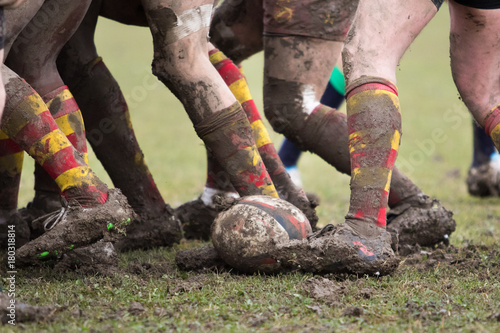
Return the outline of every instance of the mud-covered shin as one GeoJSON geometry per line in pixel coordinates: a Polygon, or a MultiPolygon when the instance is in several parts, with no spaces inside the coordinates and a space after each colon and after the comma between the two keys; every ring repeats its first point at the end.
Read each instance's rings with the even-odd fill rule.
{"type": "Polygon", "coordinates": [[[241,196],[260,194],[278,197],[277,192],[260,156],[254,141],[251,127],[248,120],[239,103],[237,102],[231,106],[213,114],[194,126],[198,135],[204,142],[207,148],[216,158],[219,163],[226,171],[229,175],[232,184],[241,196]]]}

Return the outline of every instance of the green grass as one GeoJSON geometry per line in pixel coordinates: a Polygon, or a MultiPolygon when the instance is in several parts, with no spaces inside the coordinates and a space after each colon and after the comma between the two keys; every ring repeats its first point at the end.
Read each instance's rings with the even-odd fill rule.
{"type": "MultiPolygon", "coordinates": [[[[457,227],[450,243],[459,248],[476,245],[478,250],[462,250],[453,255],[471,265],[451,264],[425,256],[416,258],[411,265],[403,264],[395,275],[384,278],[328,276],[345,290],[334,303],[310,297],[303,283],[313,275],[299,274],[272,276],[242,276],[226,272],[188,273],[177,271],[173,261],[175,251],[201,244],[184,242],[173,249],[162,249],[146,252],[138,251],[121,256],[120,266],[128,273],[113,277],[83,276],[76,273],[54,274],[48,269],[32,269],[19,272],[17,278],[18,300],[32,304],[57,306],[59,310],[53,316],[53,321],[26,324],[22,327],[0,326],[0,331],[133,332],[195,331],[350,332],[358,331],[417,332],[499,332],[500,322],[487,317],[499,311],[500,294],[498,249],[500,208],[498,199],[476,199],[467,194],[465,179],[472,154],[471,119],[459,98],[449,70],[448,14],[444,6],[438,16],[425,30],[408,52],[398,69],[398,81],[403,117],[403,135],[398,164],[428,195],[439,198],[446,207],[454,211],[457,227]],[[147,263],[164,269],[137,274],[129,267],[147,263]],[[362,307],[365,312],[359,317],[342,316],[348,306],[362,307]],[[133,314],[128,311],[132,301],[142,303],[143,313],[133,314]],[[371,289],[371,298],[365,298],[362,289],[371,289]]],[[[152,43],[148,29],[123,26],[106,20],[100,20],[97,35],[98,51],[119,82],[129,103],[135,130],[149,166],[164,199],[174,207],[199,195],[205,180],[205,156],[203,147],[181,105],[169,91],[151,75],[152,43]]],[[[300,163],[305,189],[320,195],[322,202],[318,210],[321,224],[342,222],[349,201],[349,177],[340,174],[316,156],[305,153],[300,163]]],[[[262,111],[262,73],[263,57],[261,53],[244,63],[252,92],[258,106],[262,111]]],[[[33,197],[32,162],[26,157],[19,206],[23,206],[33,197]]],[[[103,180],[112,183],[92,154],[91,166],[103,180]]],[[[272,137],[278,147],[283,137],[273,133],[272,137]]]]}

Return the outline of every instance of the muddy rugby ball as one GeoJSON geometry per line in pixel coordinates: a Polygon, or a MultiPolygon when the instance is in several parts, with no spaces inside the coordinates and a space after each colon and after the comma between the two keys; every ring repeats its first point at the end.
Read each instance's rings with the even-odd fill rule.
{"type": "Polygon", "coordinates": [[[258,195],[245,197],[226,211],[221,212],[217,217],[212,225],[212,241],[219,255],[226,263],[242,272],[249,273],[257,272],[271,273],[279,271],[280,263],[268,255],[276,244],[293,239],[302,239],[312,232],[310,224],[306,216],[295,206],[281,199],[267,196],[258,195]]]}

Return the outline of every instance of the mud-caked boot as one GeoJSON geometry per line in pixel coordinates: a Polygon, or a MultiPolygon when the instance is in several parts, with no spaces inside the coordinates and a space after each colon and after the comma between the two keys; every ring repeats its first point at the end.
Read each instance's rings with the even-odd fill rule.
{"type": "Polygon", "coordinates": [[[470,167],[466,181],[467,186],[469,194],[473,196],[486,197],[496,197],[500,196],[500,161],[495,160],[475,167],[470,167]]]}
{"type": "Polygon", "coordinates": [[[45,231],[42,224],[38,223],[34,225],[33,221],[43,216],[55,211],[59,211],[62,208],[60,195],[57,193],[49,192],[37,191],[35,197],[32,201],[28,203],[26,207],[20,209],[19,212],[20,216],[26,221],[29,227],[31,235],[30,234],[30,239],[34,239],[42,235],[45,231]]]}
{"type": "Polygon", "coordinates": [[[194,239],[209,240],[211,235],[211,230],[210,228],[214,220],[218,214],[218,210],[214,207],[205,204],[200,196],[198,199],[187,202],[176,208],[174,212],[175,215],[182,224],[183,231],[185,239],[194,239]]]}
{"type": "Polygon", "coordinates": [[[11,246],[18,248],[22,246],[30,240],[30,230],[27,223],[21,216],[17,210],[14,210],[9,212],[0,210],[0,253],[7,252],[8,247],[11,246]]]}
{"type": "Polygon", "coordinates": [[[395,207],[390,210],[387,215],[387,229],[398,232],[400,247],[407,245],[412,246],[416,245],[425,246],[433,246],[442,242],[449,245],[449,237],[456,227],[456,223],[453,218],[453,213],[443,207],[439,200],[433,199],[422,193],[403,200],[395,207]]]}
{"type": "Polygon", "coordinates": [[[112,243],[101,240],[91,245],[81,247],[66,253],[62,256],[54,267],[54,271],[66,271],[75,270],[81,273],[90,274],[98,274],[106,276],[110,276],[120,271],[118,265],[119,262],[117,253],[112,243]]]}
{"type": "Polygon", "coordinates": [[[179,243],[182,238],[182,226],[180,221],[174,214],[174,210],[167,204],[163,213],[158,216],[150,216],[147,214],[142,214],[138,217],[136,222],[132,224],[128,227],[126,236],[119,240],[115,245],[116,250],[121,252],[139,249],[148,249],[167,246],[171,246],[176,243],[179,243]]]}
{"type": "Polygon", "coordinates": [[[281,262],[283,269],[297,267],[304,271],[322,273],[344,273],[386,275],[396,271],[400,261],[396,256],[392,248],[392,237],[391,233],[370,223],[354,220],[349,220],[338,225],[328,225],[319,231],[310,235],[307,240],[293,241],[278,245],[272,256],[281,262]]]}
{"type": "Polygon", "coordinates": [[[60,210],[37,219],[32,223],[43,223],[46,233],[26,244],[17,250],[16,256],[18,264],[32,264],[45,259],[54,259],[76,248],[94,243],[102,239],[107,242],[115,242],[121,239],[126,233],[127,226],[135,221],[136,215],[119,189],[110,189],[105,203],[94,207],[82,207],[75,199],[64,203],[60,210]]]}

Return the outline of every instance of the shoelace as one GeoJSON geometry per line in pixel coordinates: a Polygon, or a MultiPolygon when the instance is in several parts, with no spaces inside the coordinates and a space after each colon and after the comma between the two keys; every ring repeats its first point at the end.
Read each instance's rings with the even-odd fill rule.
{"type": "Polygon", "coordinates": [[[45,231],[48,231],[55,227],[59,222],[65,218],[69,211],[69,206],[67,207],[62,207],[60,211],[59,212],[55,211],[52,215],[48,216],[44,223],[44,227],[45,231]]]}
{"type": "Polygon", "coordinates": [[[39,222],[43,223],[44,229],[46,231],[48,231],[54,228],[59,222],[65,218],[68,213],[70,209],[70,205],[68,204],[66,200],[62,201],[63,207],[59,210],[49,213],[38,218],[34,220],[33,219],[33,223],[37,223],[39,222]]]}

